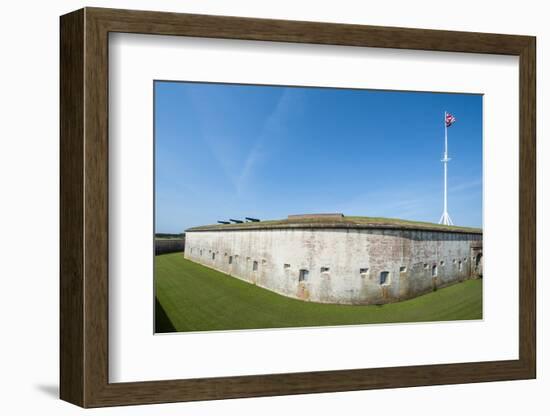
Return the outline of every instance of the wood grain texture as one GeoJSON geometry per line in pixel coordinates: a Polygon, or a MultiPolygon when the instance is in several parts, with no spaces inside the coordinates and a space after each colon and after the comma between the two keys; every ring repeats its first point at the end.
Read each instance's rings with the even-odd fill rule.
{"type": "Polygon", "coordinates": [[[61,398],[84,407],[91,407],[342,391],[522,379],[532,378],[536,376],[535,293],[536,203],[535,184],[535,49],[535,37],[305,22],[123,10],[88,8],[61,17],[61,321],[61,398]],[[519,290],[520,320],[519,360],[351,370],[127,383],[108,383],[108,38],[108,32],[117,32],[354,46],[513,55],[520,56],[520,250],[519,290]]]}
{"type": "Polygon", "coordinates": [[[519,105],[520,123],[520,136],[519,151],[520,163],[519,198],[519,236],[520,240],[519,249],[519,303],[520,307],[519,328],[520,346],[519,344],[520,359],[529,370],[532,378],[536,378],[536,41],[533,37],[528,45],[523,49],[520,55],[520,101],[519,105]]]}
{"type": "Polygon", "coordinates": [[[83,379],[85,372],[83,357],[84,341],[84,322],[83,307],[84,301],[83,278],[84,231],[83,224],[84,212],[82,208],[84,193],[83,175],[84,165],[83,150],[84,116],[83,112],[84,100],[84,80],[83,76],[84,60],[84,14],[82,10],[62,18],[60,24],[60,162],[60,398],[82,406],[84,402],[83,379]]]}

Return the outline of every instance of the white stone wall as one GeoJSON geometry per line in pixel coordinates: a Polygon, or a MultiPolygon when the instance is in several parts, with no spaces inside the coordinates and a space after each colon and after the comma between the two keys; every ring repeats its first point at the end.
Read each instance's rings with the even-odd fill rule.
{"type": "Polygon", "coordinates": [[[408,298],[472,277],[471,243],[481,241],[481,235],[427,231],[360,229],[316,229],[239,230],[217,231],[191,231],[186,233],[185,257],[191,260],[284,295],[317,302],[352,304],[381,304],[408,298]],[[299,281],[300,270],[308,270],[307,280],[299,281]],[[386,283],[381,283],[380,276],[383,271],[389,272],[386,283]],[[437,276],[432,276],[432,269],[437,266],[437,276]]]}

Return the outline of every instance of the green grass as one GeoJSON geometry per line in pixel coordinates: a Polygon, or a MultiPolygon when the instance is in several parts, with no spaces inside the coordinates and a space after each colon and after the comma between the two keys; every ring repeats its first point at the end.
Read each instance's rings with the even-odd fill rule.
{"type": "Polygon", "coordinates": [[[270,220],[263,220],[260,222],[249,222],[225,224],[215,224],[192,227],[186,231],[216,230],[237,229],[266,229],[300,225],[307,226],[324,226],[332,227],[337,226],[353,228],[354,227],[369,226],[375,228],[382,228],[386,227],[391,228],[421,230],[435,230],[460,232],[469,233],[481,233],[482,229],[478,228],[458,226],[453,226],[427,222],[415,221],[392,218],[357,216],[345,216],[341,219],[319,217],[301,218],[270,220]]]}
{"type": "Polygon", "coordinates": [[[460,320],[482,319],[482,280],[469,280],[410,300],[379,306],[365,306],[335,305],[306,302],[285,297],[185,259],[181,253],[174,253],[155,257],[156,313],[156,332],[224,330],[358,324],[460,320]]]}

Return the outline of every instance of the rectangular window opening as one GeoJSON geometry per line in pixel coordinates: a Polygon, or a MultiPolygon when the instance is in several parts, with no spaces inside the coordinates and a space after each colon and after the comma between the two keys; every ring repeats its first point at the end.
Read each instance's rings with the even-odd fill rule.
{"type": "Polygon", "coordinates": [[[387,271],[382,271],[380,274],[380,284],[382,285],[389,284],[390,276],[389,272],[387,271]]]}
{"type": "Polygon", "coordinates": [[[307,281],[308,279],[309,271],[305,269],[300,269],[299,272],[299,277],[298,281],[300,282],[307,281]]]}

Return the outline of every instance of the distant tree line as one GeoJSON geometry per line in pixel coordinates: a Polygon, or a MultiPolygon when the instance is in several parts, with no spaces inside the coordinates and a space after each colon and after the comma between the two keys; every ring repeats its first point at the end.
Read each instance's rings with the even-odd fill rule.
{"type": "Polygon", "coordinates": [[[175,239],[183,239],[185,235],[185,233],[174,234],[170,233],[155,233],[155,238],[168,239],[172,238],[175,239]]]}

